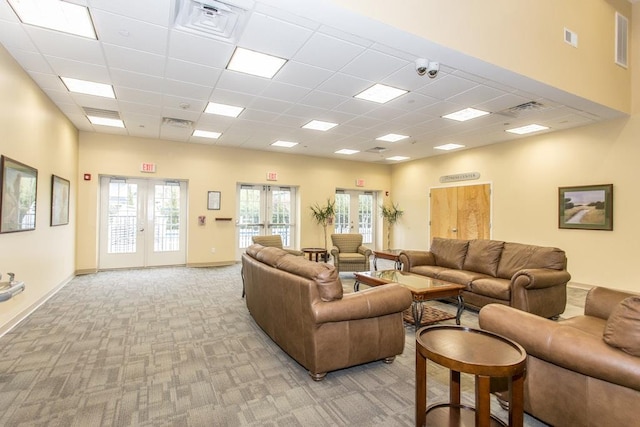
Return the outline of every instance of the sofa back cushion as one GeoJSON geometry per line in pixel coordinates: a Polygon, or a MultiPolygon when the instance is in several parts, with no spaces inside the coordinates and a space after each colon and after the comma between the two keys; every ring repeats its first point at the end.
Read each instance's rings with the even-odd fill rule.
{"type": "Polygon", "coordinates": [[[498,266],[497,277],[509,279],[518,271],[524,269],[546,268],[558,270],[563,270],[566,265],[566,257],[565,252],[557,248],[522,244],[518,243],[505,242],[501,257],[498,266]]]}
{"type": "Polygon", "coordinates": [[[478,239],[469,241],[467,253],[464,261],[463,268],[464,270],[482,273],[496,277],[499,263],[504,245],[504,241],[478,239]]]}
{"type": "Polygon", "coordinates": [[[292,255],[288,255],[279,259],[276,268],[315,281],[319,296],[324,301],[340,300],[343,296],[343,288],[337,271],[333,265],[322,263],[313,262],[301,257],[292,255]]]}
{"type": "Polygon", "coordinates": [[[247,248],[247,253],[256,259],[272,267],[276,267],[278,261],[288,253],[282,249],[274,247],[266,247],[259,244],[255,244],[247,248]]]}
{"type": "Polygon", "coordinates": [[[462,269],[467,252],[469,243],[469,240],[464,240],[441,238],[434,237],[432,241],[430,251],[434,256],[436,265],[448,268],[457,269],[462,269]]]}
{"type": "Polygon", "coordinates": [[[615,307],[607,321],[603,334],[603,338],[606,343],[623,351],[634,356],[640,357],[640,296],[632,296],[626,298],[615,307]]]}

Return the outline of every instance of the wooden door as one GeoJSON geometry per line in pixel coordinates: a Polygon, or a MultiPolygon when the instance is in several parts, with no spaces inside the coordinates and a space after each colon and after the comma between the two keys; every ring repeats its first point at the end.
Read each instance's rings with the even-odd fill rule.
{"type": "Polygon", "coordinates": [[[490,184],[439,188],[431,190],[430,196],[431,200],[430,219],[430,237],[440,237],[464,239],[490,239],[490,184]]]}

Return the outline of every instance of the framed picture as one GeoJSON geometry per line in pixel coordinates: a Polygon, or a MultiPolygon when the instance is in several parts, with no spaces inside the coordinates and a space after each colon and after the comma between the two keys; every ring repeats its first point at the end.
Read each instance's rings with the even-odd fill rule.
{"type": "Polygon", "coordinates": [[[51,199],[51,220],[50,225],[53,226],[65,225],[69,223],[69,202],[70,182],[67,180],[52,174],[51,199]]]}
{"type": "Polygon", "coordinates": [[[221,195],[220,191],[209,191],[208,194],[208,210],[220,210],[221,202],[221,195]]]}
{"type": "Polygon", "coordinates": [[[613,230],[613,184],[606,184],[604,185],[597,185],[570,187],[559,187],[559,228],[574,229],[613,230]]]}
{"type": "Polygon", "coordinates": [[[2,155],[0,161],[0,233],[26,231],[35,229],[36,219],[37,170],[33,168],[2,155]]]}

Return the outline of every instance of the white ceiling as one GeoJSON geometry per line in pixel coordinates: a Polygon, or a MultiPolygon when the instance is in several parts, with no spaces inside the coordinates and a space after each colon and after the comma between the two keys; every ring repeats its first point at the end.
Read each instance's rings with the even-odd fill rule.
{"type": "Polygon", "coordinates": [[[521,138],[503,130],[533,122],[551,127],[547,132],[579,126],[615,117],[621,113],[515,74],[340,8],[327,0],[241,0],[250,6],[247,22],[235,43],[213,39],[174,28],[178,0],[70,0],[89,7],[98,37],[97,41],[22,24],[6,1],[0,0],[0,42],[79,130],[176,141],[384,163],[392,156],[405,156],[415,159],[443,153],[432,147],[446,143],[460,143],[469,148],[521,138]],[[273,79],[256,77],[224,69],[236,46],[275,55],[289,60],[273,79]],[[58,76],[113,84],[117,100],[68,92],[58,76]],[[384,105],[354,98],[358,93],[376,83],[384,83],[410,92],[384,105]],[[123,129],[91,125],[82,107],[118,111],[127,128],[123,129]],[[194,121],[194,128],[223,133],[217,141],[191,136],[193,129],[162,125],[163,117],[194,121]],[[237,119],[203,113],[208,100],[247,108],[237,119]],[[440,117],[468,106],[483,109],[493,114],[462,123],[440,117]],[[421,57],[441,62],[439,75],[434,79],[416,74],[414,60],[421,57]],[[327,133],[300,128],[312,119],[339,123],[327,133]],[[510,114],[504,110],[534,100],[544,107],[510,114]],[[411,136],[394,144],[374,139],[390,132],[411,136]],[[278,139],[300,143],[291,149],[270,147],[278,139]],[[344,147],[361,151],[351,156],[333,154],[344,147]]]}

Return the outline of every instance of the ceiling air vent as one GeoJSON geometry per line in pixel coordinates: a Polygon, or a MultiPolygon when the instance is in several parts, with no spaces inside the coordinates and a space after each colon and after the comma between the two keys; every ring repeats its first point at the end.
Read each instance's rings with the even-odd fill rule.
{"type": "Polygon", "coordinates": [[[367,150],[366,151],[366,152],[373,153],[380,153],[386,151],[387,151],[388,148],[384,147],[374,147],[367,150]]]}
{"type": "Polygon", "coordinates": [[[519,117],[526,113],[531,112],[539,111],[549,108],[541,103],[534,101],[530,101],[498,112],[495,114],[499,114],[511,117],[519,117]]]}
{"type": "Polygon", "coordinates": [[[232,43],[236,43],[248,17],[248,10],[252,8],[253,4],[253,0],[228,0],[224,1],[206,0],[179,0],[177,4],[177,13],[175,21],[175,28],[181,30],[207,37],[221,40],[232,43]]]}
{"type": "Polygon", "coordinates": [[[187,120],[174,118],[164,117],[163,118],[162,124],[168,126],[179,128],[187,129],[192,127],[194,122],[187,120]]]}
{"type": "Polygon", "coordinates": [[[86,115],[92,117],[106,118],[107,119],[121,120],[120,114],[116,111],[106,110],[88,107],[82,107],[86,115]]]}

